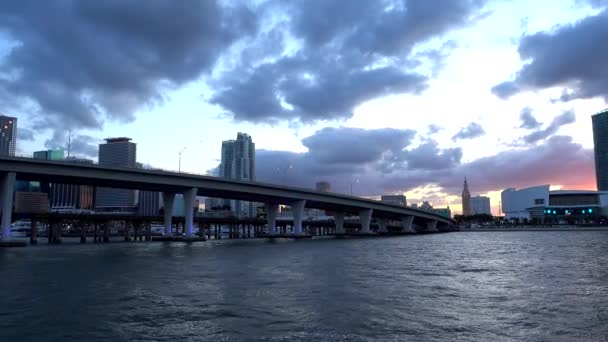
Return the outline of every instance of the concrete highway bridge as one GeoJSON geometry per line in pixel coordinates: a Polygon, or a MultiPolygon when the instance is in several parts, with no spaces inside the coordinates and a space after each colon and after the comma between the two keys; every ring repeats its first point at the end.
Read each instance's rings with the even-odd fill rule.
{"type": "Polygon", "coordinates": [[[373,219],[377,227],[377,233],[388,233],[389,223],[398,222],[402,232],[442,232],[456,230],[456,223],[451,219],[432,213],[406,207],[382,203],[378,201],[333,193],[322,192],[306,189],[254,182],[245,182],[208,176],[135,168],[122,168],[15,157],[0,157],[0,184],[1,238],[4,243],[10,240],[10,227],[13,220],[13,189],[16,180],[87,185],[102,187],[152,191],[162,192],[164,212],[163,220],[164,232],[167,237],[173,235],[173,202],[177,193],[183,193],[185,214],[183,220],[183,234],[186,238],[194,237],[194,204],[196,196],[204,196],[264,203],[266,211],[264,233],[270,237],[286,233],[277,231],[277,217],[279,205],[286,205],[292,207],[293,217],[289,234],[295,237],[305,236],[303,229],[304,208],[311,208],[324,210],[333,214],[333,233],[337,235],[345,234],[345,217],[355,216],[359,218],[358,234],[365,235],[375,233],[370,229],[373,219]]]}

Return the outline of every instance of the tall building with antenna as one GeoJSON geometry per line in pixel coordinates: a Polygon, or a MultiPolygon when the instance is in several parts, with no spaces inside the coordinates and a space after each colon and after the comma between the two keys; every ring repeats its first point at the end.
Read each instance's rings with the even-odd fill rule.
{"type": "Polygon", "coordinates": [[[462,194],[462,208],[463,216],[468,216],[472,215],[471,206],[471,196],[469,190],[468,183],[466,178],[465,176],[464,185],[464,186],[462,194]]]}

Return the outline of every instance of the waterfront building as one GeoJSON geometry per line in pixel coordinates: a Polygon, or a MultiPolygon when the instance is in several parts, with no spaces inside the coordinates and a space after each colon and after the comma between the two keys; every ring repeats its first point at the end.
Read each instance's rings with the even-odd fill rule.
{"type": "Polygon", "coordinates": [[[183,217],[185,213],[184,206],[184,199],[183,194],[176,194],[174,201],[172,210],[173,216],[178,217],[183,217]]]}
{"type": "Polygon", "coordinates": [[[15,194],[14,209],[15,213],[38,214],[43,214],[49,212],[49,203],[48,194],[43,192],[28,192],[17,191],[15,194]]]}
{"type": "Polygon", "coordinates": [[[462,194],[462,206],[463,216],[468,216],[472,215],[471,204],[470,199],[471,201],[471,196],[469,190],[467,180],[465,176],[463,191],[462,194]]]}
{"type": "MultiPolygon", "coordinates": [[[[255,145],[249,135],[244,133],[238,132],[236,140],[222,141],[221,162],[219,172],[220,177],[242,181],[251,182],[255,181],[255,145]]],[[[255,217],[256,213],[256,205],[252,202],[233,200],[225,200],[223,205],[228,205],[237,217],[255,217]]]]}
{"type": "Polygon", "coordinates": [[[407,206],[407,202],[406,197],[405,195],[382,195],[381,198],[381,202],[383,203],[400,206],[405,207],[407,206]]]}
{"type": "MultiPolygon", "coordinates": [[[[48,194],[48,200],[51,212],[72,213],[91,212],[93,208],[95,190],[93,186],[58,183],[50,183],[43,182],[41,185],[41,191],[48,194]]],[[[72,157],[64,159],[64,151],[60,149],[55,150],[34,151],[34,159],[55,160],[63,160],[73,163],[94,164],[92,160],[72,157]]]]}
{"type": "Polygon", "coordinates": [[[545,221],[548,219],[552,221],[583,222],[586,220],[597,220],[602,215],[608,215],[608,191],[580,190],[550,190],[550,185],[541,185],[517,190],[513,188],[506,189],[501,193],[502,209],[506,219],[522,219],[545,221]]]}
{"type": "MultiPolygon", "coordinates": [[[[106,143],[99,145],[99,165],[113,167],[136,168],[136,144],[131,142],[131,138],[121,137],[118,138],[111,138],[105,139],[106,143]]],[[[133,190],[108,188],[97,188],[95,211],[104,212],[135,213],[137,209],[136,205],[137,197],[137,192],[133,190]]]]}
{"type": "Polygon", "coordinates": [[[470,209],[471,215],[477,215],[482,214],[491,215],[491,209],[490,198],[485,196],[481,196],[477,195],[479,196],[470,197],[470,209]]]}
{"type": "Polygon", "coordinates": [[[8,116],[1,115],[0,118],[0,156],[15,156],[16,149],[17,129],[17,118],[8,116]]]}
{"type": "Polygon", "coordinates": [[[432,212],[433,211],[436,214],[449,218],[452,218],[452,215],[451,210],[449,206],[445,207],[447,208],[433,208],[432,212]]]}
{"type": "Polygon", "coordinates": [[[160,216],[160,209],[162,206],[162,197],[160,192],[152,191],[138,191],[137,216],[160,216]]]}
{"type": "Polygon", "coordinates": [[[597,190],[604,191],[608,191],[608,109],[607,109],[592,116],[592,120],[594,143],[595,166],[596,176],[597,190]]]}
{"type": "Polygon", "coordinates": [[[325,181],[320,181],[315,184],[315,190],[319,192],[330,192],[331,190],[331,186],[329,182],[325,181]]]}

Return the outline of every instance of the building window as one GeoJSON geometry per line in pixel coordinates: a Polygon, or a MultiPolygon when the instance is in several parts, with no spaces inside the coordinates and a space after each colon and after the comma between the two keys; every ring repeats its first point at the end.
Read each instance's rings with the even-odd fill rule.
{"type": "Polygon", "coordinates": [[[542,199],[537,199],[533,200],[535,201],[535,205],[544,205],[545,203],[544,199],[540,198],[542,199]]]}

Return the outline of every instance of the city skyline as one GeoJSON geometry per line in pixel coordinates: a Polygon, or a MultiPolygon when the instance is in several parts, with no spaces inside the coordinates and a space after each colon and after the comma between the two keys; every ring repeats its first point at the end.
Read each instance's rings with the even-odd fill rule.
{"type": "MultiPolygon", "coordinates": [[[[420,32],[398,6],[385,10],[372,1],[365,1],[357,8],[346,11],[335,1],[296,3],[280,6],[271,1],[243,2],[230,8],[216,2],[182,4],[191,8],[179,31],[194,33],[172,43],[159,36],[148,36],[128,25],[118,25],[124,34],[119,37],[95,23],[96,17],[79,17],[79,10],[92,10],[80,3],[74,12],[58,10],[53,3],[39,5],[42,10],[58,12],[62,23],[57,30],[74,30],[73,38],[86,47],[87,37],[78,33],[94,29],[116,61],[109,69],[99,59],[76,65],[75,74],[91,76],[67,80],[68,71],[31,68],[24,63],[36,60],[38,65],[64,65],[37,50],[33,36],[41,36],[54,48],[55,37],[47,36],[46,21],[22,27],[33,14],[30,9],[6,4],[0,22],[8,34],[0,39],[6,70],[28,70],[0,90],[0,111],[18,118],[21,130],[17,153],[28,153],[45,148],[65,147],[70,129],[73,155],[95,157],[97,143],[106,136],[129,136],[139,143],[139,163],[167,169],[178,169],[178,152],[188,145],[181,159],[183,171],[204,173],[218,166],[220,144],[240,131],[256,137],[258,181],[285,181],[308,189],[320,180],[328,180],[336,192],[348,193],[351,185],[355,195],[375,197],[404,192],[413,203],[428,200],[436,206],[450,206],[458,213],[462,178],[467,175],[477,194],[489,196],[496,214],[501,190],[549,183],[562,188],[595,189],[595,184],[590,116],[606,107],[606,94],[592,86],[600,81],[574,66],[584,64],[601,69],[605,59],[593,57],[589,43],[560,55],[573,66],[562,72],[545,57],[574,41],[600,41],[606,14],[603,1],[573,1],[552,2],[451,1],[431,12],[412,6],[416,19],[431,22],[428,31],[420,32]],[[311,16],[321,6],[326,13],[338,12],[343,20],[325,24],[319,31],[311,16]],[[142,57],[127,48],[132,45],[132,38],[161,64],[128,64],[142,57]],[[181,54],[168,56],[162,52],[179,43],[181,54]],[[351,32],[370,32],[366,38],[353,42],[351,32]],[[191,24],[200,20],[209,22],[216,30],[191,24]],[[46,94],[40,84],[52,84],[56,92],[46,94]],[[278,177],[276,168],[293,167],[278,177]],[[344,62],[338,65],[327,56],[337,56],[344,62]],[[363,20],[360,10],[377,20],[363,20]],[[225,41],[215,39],[217,34],[231,38],[225,41]],[[394,28],[376,23],[398,23],[394,28]],[[18,57],[24,54],[33,56],[26,60],[18,57]],[[194,54],[198,60],[187,63],[194,54]],[[381,31],[392,35],[378,36],[381,31]]],[[[153,18],[178,15],[177,11],[156,4],[145,14],[153,18]]],[[[106,13],[137,11],[136,4],[104,4],[106,13]]],[[[69,61],[79,54],[75,51],[60,51],[61,60],[69,61]]],[[[159,30],[170,36],[174,27],[159,25],[159,30]]]]}

